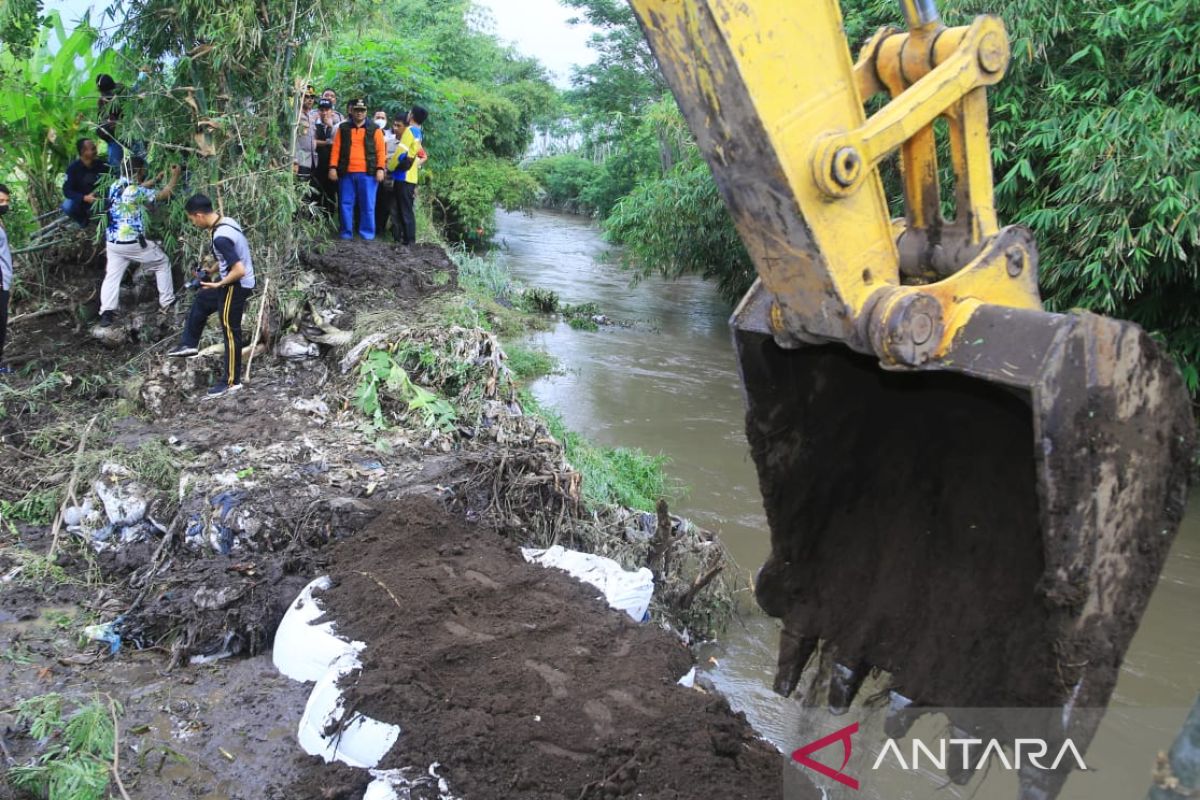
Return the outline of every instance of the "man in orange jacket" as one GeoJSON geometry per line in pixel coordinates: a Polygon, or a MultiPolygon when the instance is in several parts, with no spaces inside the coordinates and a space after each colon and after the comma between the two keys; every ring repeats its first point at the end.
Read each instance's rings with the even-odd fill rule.
{"type": "Polygon", "coordinates": [[[341,226],[340,239],[353,239],[355,204],[359,209],[359,232],[364,240],[373,240],[375,236],[375,204],[377,187],[385,179],[386,147],[383,132],[373,124],[367,124],[366,115],[367,107],[363,99],[355,98],[350,103],[350,118],[339,126],[334,137],[330,157],[329,180],[338,182],[341,226]]]}

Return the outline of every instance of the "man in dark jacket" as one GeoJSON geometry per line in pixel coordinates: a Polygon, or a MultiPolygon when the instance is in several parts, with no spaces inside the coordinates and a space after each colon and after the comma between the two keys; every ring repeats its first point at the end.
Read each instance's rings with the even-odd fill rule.
{"type": "Polygon", "coordinates": [[[79,139],[76,146],[78,158],[68,165],[63,190],[65,199],[61,207],[63,212],[72,219],[81,227],[86,227],[91,223],[92,207],[97,199],[95,189],[100,177],[108,172],[108,166],[98,160],[98,149],[93,139],[79,139]]]}
{"type": "Polygon", "coordinates": [[[358,206],[359,233],[364,240],[373,240],[375,236],[375,201],[378,184],[382,183],[385,177],[386,145],[382,130],[366,120],[367,106],[363,100],[356,98],[350,103],[351,119],[338,126],[332,148],[328,179],[338,181],[341,229],[340,239],[353,239],[355,206],[358,206]]]}
{"type": "Polygon", "coordinates": [[[318,102],[313,122],[315,153],[315,166],[312,176],[313,182],[317,189],[320,207],[330,214],[334,213],[337,206],[337,182],[329,179],[329,175],[331,151],[338,124],[331,100],[322,97],[318,102]]]}

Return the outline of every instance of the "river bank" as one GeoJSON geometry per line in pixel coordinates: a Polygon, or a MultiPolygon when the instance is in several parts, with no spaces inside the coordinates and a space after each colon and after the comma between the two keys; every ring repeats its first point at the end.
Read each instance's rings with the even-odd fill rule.
{"type": "MultiPolygon", "coordinates": [[[[563,302],[595,301],[612,317],[636,322],[628,327],[606,327],[594,335],[561,325],[530,335],[529,342],[570,367],[533,383],[529,389],[539,402],[561,414],[569,427],[608,447],[636,443],[650,453],[665,456],[668,482],[686,487],[672,509],[719,533],[735,562],[748,574],[762,563],[769,549],[765,516],[744,434],[744,406],[728,324],[731,308],[720,300],[713,286],[691,275],[675,281],[653,275],[632,286],[630,273],[619,266],[621,254],[589,219],[538,211],[528,214],[499,212],[496,239],[513,274],[526,283],[555,290],[563,302]]],[[[1157,588],[1126,658],[1108,716],[1090,752],[1111,768],[1074,778],[1061,797],[1071,800],[1108,796],[1141,797],[1157,750],[1166,748],[1176,735],[1195,697],[1195,665],[1200,658],[1200,621],[1193,612],[1200,600],[1200,497],[1194,496],[1157,588]]],[[[786,752],[802,743],[803,703],[777,696],[770,690],[776,667],[778,628],[748,595],[739,595],[739,619],[715,642],[702,648],[701,671],[749,719],[760,734],[786,752]]],[[[964,787],[942,785],[936,778],[908,783],[896,775],[882,788],[863,786],[862,796],[884,799],[935,796],[1000,800],[1014,795],[994,771],[986,781],[964,787]]],[[[812,685],[818,670],[805,674],[804,686],[812,685]]]]}
{"type": "MultiPolygon", "coordinates": [[[[768,797],[779,791],[779,759],[720,698],[673,685],[691,660],[674,633],[621,620],[565,575],[526,564],[514,550],[517,543],[582,545],[607,540],[627,558],[643,558],[650,546],[638,515],[583,508],[578,477],[542,420],[524,413],[495,328],[510,309],[461,293],[457,267],[433,245],[406,252],[377,243],[340,259],[315,251],[279,304],[296,303],[304,338],[256,357],[248,386],[230,398],[195,403],[212,370],[206,359],[168,361],[145,339],[111,350],[90,340],[84,327],[62,319],[14,337],[35,364],[53,363],[55,379],[36,369],[5,387],[8,500],[0,559],[0,675],[3,735],[8,771],[0,797],[20,797],[13,776],[32,786],[68,762],[104,783],[118,773],[131,797],[358,797],[364,775],[304,758],[293,740],[308,689],[278,677],[267,660],[275,626],[301,587],[321,573],[333,576],[332,610],[368,640],[366,668],[415,677],[385,685],[425,687],[388,705],[408,753],[437,759],[449,784],[471,796],[493,796],[502,777],[505,797],[691,796],[717,788],[729,797],[768,797]],[[63,738],[31,736],[31,699],[57,696],[62,720],[92,697],[110,705],[118,732],[106,758],[58,749],[63,738]],[[364,562],[378,578],[350,596],[369,595],[371,608],[402,607],[358,622],[344,602],[364,562]],[[469,716],[473,726],[445,723],[456,714],[469,716]],[[420,653],[387,643],[418,643],[420,653]],[[536,638],[539,656],[525,658],[536,638]]],[[[719,548],[703,531],[673,522],[674,569],[660,584],[660,603],[680,599],[719,548]]]]}

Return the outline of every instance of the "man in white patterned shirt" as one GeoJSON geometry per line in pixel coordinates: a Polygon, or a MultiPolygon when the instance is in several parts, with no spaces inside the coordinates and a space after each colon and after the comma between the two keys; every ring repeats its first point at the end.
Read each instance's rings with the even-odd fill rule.
{"type": "Polygon", "coordinates": [[[110,187],[107,196],[106,258],[107,264],[105,277],[101,287],[100,326],[107,327],[113,324],[119,304],[121,283],[130,263],[138,263],[155,274],[159,297],[160,312],[166,313],[172,308],[175,299],[173,281],[169,260],[159,244],[146,238],[146,209],[148,205],[168,199],[178,182],[181,170],[178,165],[172,166],[169,182],[159,191],[153,191],[154,179],[145,180],[145,162],[137,156],[128,161],[128,170],[131,176],[119,179],[110,187]]]}

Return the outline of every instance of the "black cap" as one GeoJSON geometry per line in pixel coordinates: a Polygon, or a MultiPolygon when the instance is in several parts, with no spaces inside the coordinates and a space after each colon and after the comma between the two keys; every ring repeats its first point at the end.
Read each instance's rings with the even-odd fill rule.
{"type": "Polygon", "coordinates": [[[324,109],[329,109],[333,108],[333,102],[326,98],[322,98],[317,102],[318,108],[324,109]]]}
{"type": "Polygon", "coordinates": [[[360,98],[355,98],[350,100],[349,107],[352,110],[367,110],[367,106],[364,99],[360,98]]]}

